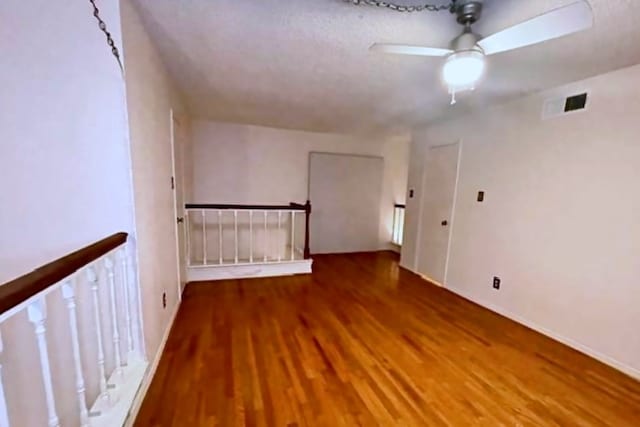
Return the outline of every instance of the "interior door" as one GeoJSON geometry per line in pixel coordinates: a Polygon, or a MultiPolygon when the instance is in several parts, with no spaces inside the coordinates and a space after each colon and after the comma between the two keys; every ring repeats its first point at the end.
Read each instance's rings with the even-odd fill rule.
{"type": "Polygon", "coordinates": [[[423,177],[420,218],[420,228],[418,240],[418,259],[417,268],[418,272],[436,283],[444,285],[450,238],[453,209],[458,172],[459,143],[433,147],[428,150],[423,177]]]}
{"type": "Polygon", "coordinates": [[[381,157],[336,154],[332,153],[310,153],[309,170],[309,193],[312,209],[310,224],[310,249],[313,254],[328,253],[340,253],[374,251],[378,250],[381,194],[384,162],[381,157]]]}
{"type": "Polygon", "coordinates": [[[184,174],[184,148],[187,136],[185,126],[172,112],[171,116],[172,136],[172,154],[173,168],[172,187],[174,196],[176,224],[176,237],[177,245],[179,281],[180,287],[179,297],[186,283],[186,234],[184,216],[185,218],[185,205],[184,184],[183,180],[184,174]]]}

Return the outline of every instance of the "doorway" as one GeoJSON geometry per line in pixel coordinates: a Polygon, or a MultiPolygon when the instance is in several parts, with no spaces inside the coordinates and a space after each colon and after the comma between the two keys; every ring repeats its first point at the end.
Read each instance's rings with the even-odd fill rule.
{"type": "Polygon", "coordinates": [[[176,241],[176,246],[179,290],[178,297],[181,298],[182,292],[186,284],[186,248],[185,209],[184,172],[184,147],[188,136],[185,124],[176,116],[173,111],[170,112],[172,168],[171,187],[173,192],[176,241]]]}
{"type": "Polygon", "coordinates": [[[372,156],[311,152],[309,162],[309,197],[312,204],[312,212],[310,224],[310,248],[312,254],[362,252],[379,250],[379,240],[380,207],[384,166],[384,158],[372,156]]]}
{"type": "Polygon", "coordinates": [[[416,270],[422,275],[434,283],[444,286],[446,280],[455,200],[457,186],[461,143],[456,143],[431,147],[427,151],[422,182],[422,192],[420,212],[420,223],[418,235],[416,270]]]}

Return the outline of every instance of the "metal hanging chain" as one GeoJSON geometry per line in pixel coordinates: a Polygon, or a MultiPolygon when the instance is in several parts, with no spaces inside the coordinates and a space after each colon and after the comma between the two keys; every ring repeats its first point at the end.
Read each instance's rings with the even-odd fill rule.
{"type": "Polygon", "coordinates": [[[98,22],[99,29],[105,34],[107,41],[113,55],[116,59],[122,72],[123,68],[118,48],[117,48],[113,39],[110,32],[107,30],[106,23],[101,19],[99,10],[95,3],[95,0],[89,0],[89,2],[93,8],[93,15],[98,22]]]}
{"type": "Polygon", "coordinates": [[[343,0],[356,5],[365,5],[390,9],[399,12],[420,12],[424,11],[433,12],[438,12],[448,10],[452,10],[454,3],[452,2],[440,5],[429,4],[413,5],[405,5],[376,0],[343,0]]]}

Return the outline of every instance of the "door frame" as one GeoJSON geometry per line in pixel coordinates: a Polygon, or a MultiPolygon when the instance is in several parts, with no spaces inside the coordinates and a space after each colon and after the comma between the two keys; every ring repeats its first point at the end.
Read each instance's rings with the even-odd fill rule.
{"type": "Polygon", "coordinates": [[[457,203],[460,177],[463,143],[463,139],[459,139],[453,142],[431,145],[426,149],[429,150],[440,147],[452,146],[458,144],[458,152],[456,166],[455,181],[453,193],[453,200],[451,210],[451,214],[445,259],[443,282],[441,283],[423,274],[418,272],[418,264],[420,255],[421,247],[420,243],[422,239],[423,227],[422,221],[424,209],[425,180],[426,176],[426,157],[422,159],[423,163],[422,171],[420,181],[420,199],[418,213],[418,225],[416,234],[417,238],[417,243],[414,253],[413,268],[415,272],[429,281],[442,287],[446,287],[448,283],[448,276],[450,263],[452,239],[455,223],[455,215],[457,203]]]}
{"type": "Polygon", "coordinates": [[[184,217],[184,210],[183,206],[181,211],[178,205],[178,200],[177,196],[178,186],[182,183],[182,179],[176,176],[176,144],[175,137],[176,133],[175,124],[177,120],[173,109],[170,109],[170,131],[171,153],[171,168],[172,190],[174,213],[173,219],[176,247],[177,284],[178,288],[178,301],[182,300],[182,278],[183,261],[180,255],[181,251],[180,250],[181,241],[180,236],[180,227],[177,220],[181,212],[183,213],[182,217],[184,217]]]}

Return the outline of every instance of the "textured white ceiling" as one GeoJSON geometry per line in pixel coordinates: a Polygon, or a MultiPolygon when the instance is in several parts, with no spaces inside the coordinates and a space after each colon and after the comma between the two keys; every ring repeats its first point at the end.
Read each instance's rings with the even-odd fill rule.
{"type": "MultiPolygon", "coordinates": [[[[469,110],[504,101],[518,96],[627,66],[640,63],[640,0],[590,0],[595,16],[595,28],[565,38],[490,57],[487,76],[475,92],[463,95],[456,106],[450,108],[448,95],[440,80],[441,59],[372,53],[367,50],[374,41],[447,47],[450,40],[460,33],[461,28],[449,12],[404,14],[365,6],[354,6],[339,0],[135,0],[147,28],[194,115],[217,120],[305,130],[336,132],[388,132],[403,131],[443,117],[453,117],[469,110]]],[[[485,0],[485,9],[482,20],[473,27],[476,32],[487,35],[557,7],[568,4],[574,0],[485,0]]],[[[406,4],[419,4],[418,0],[404,0],[406,4]]]]}

